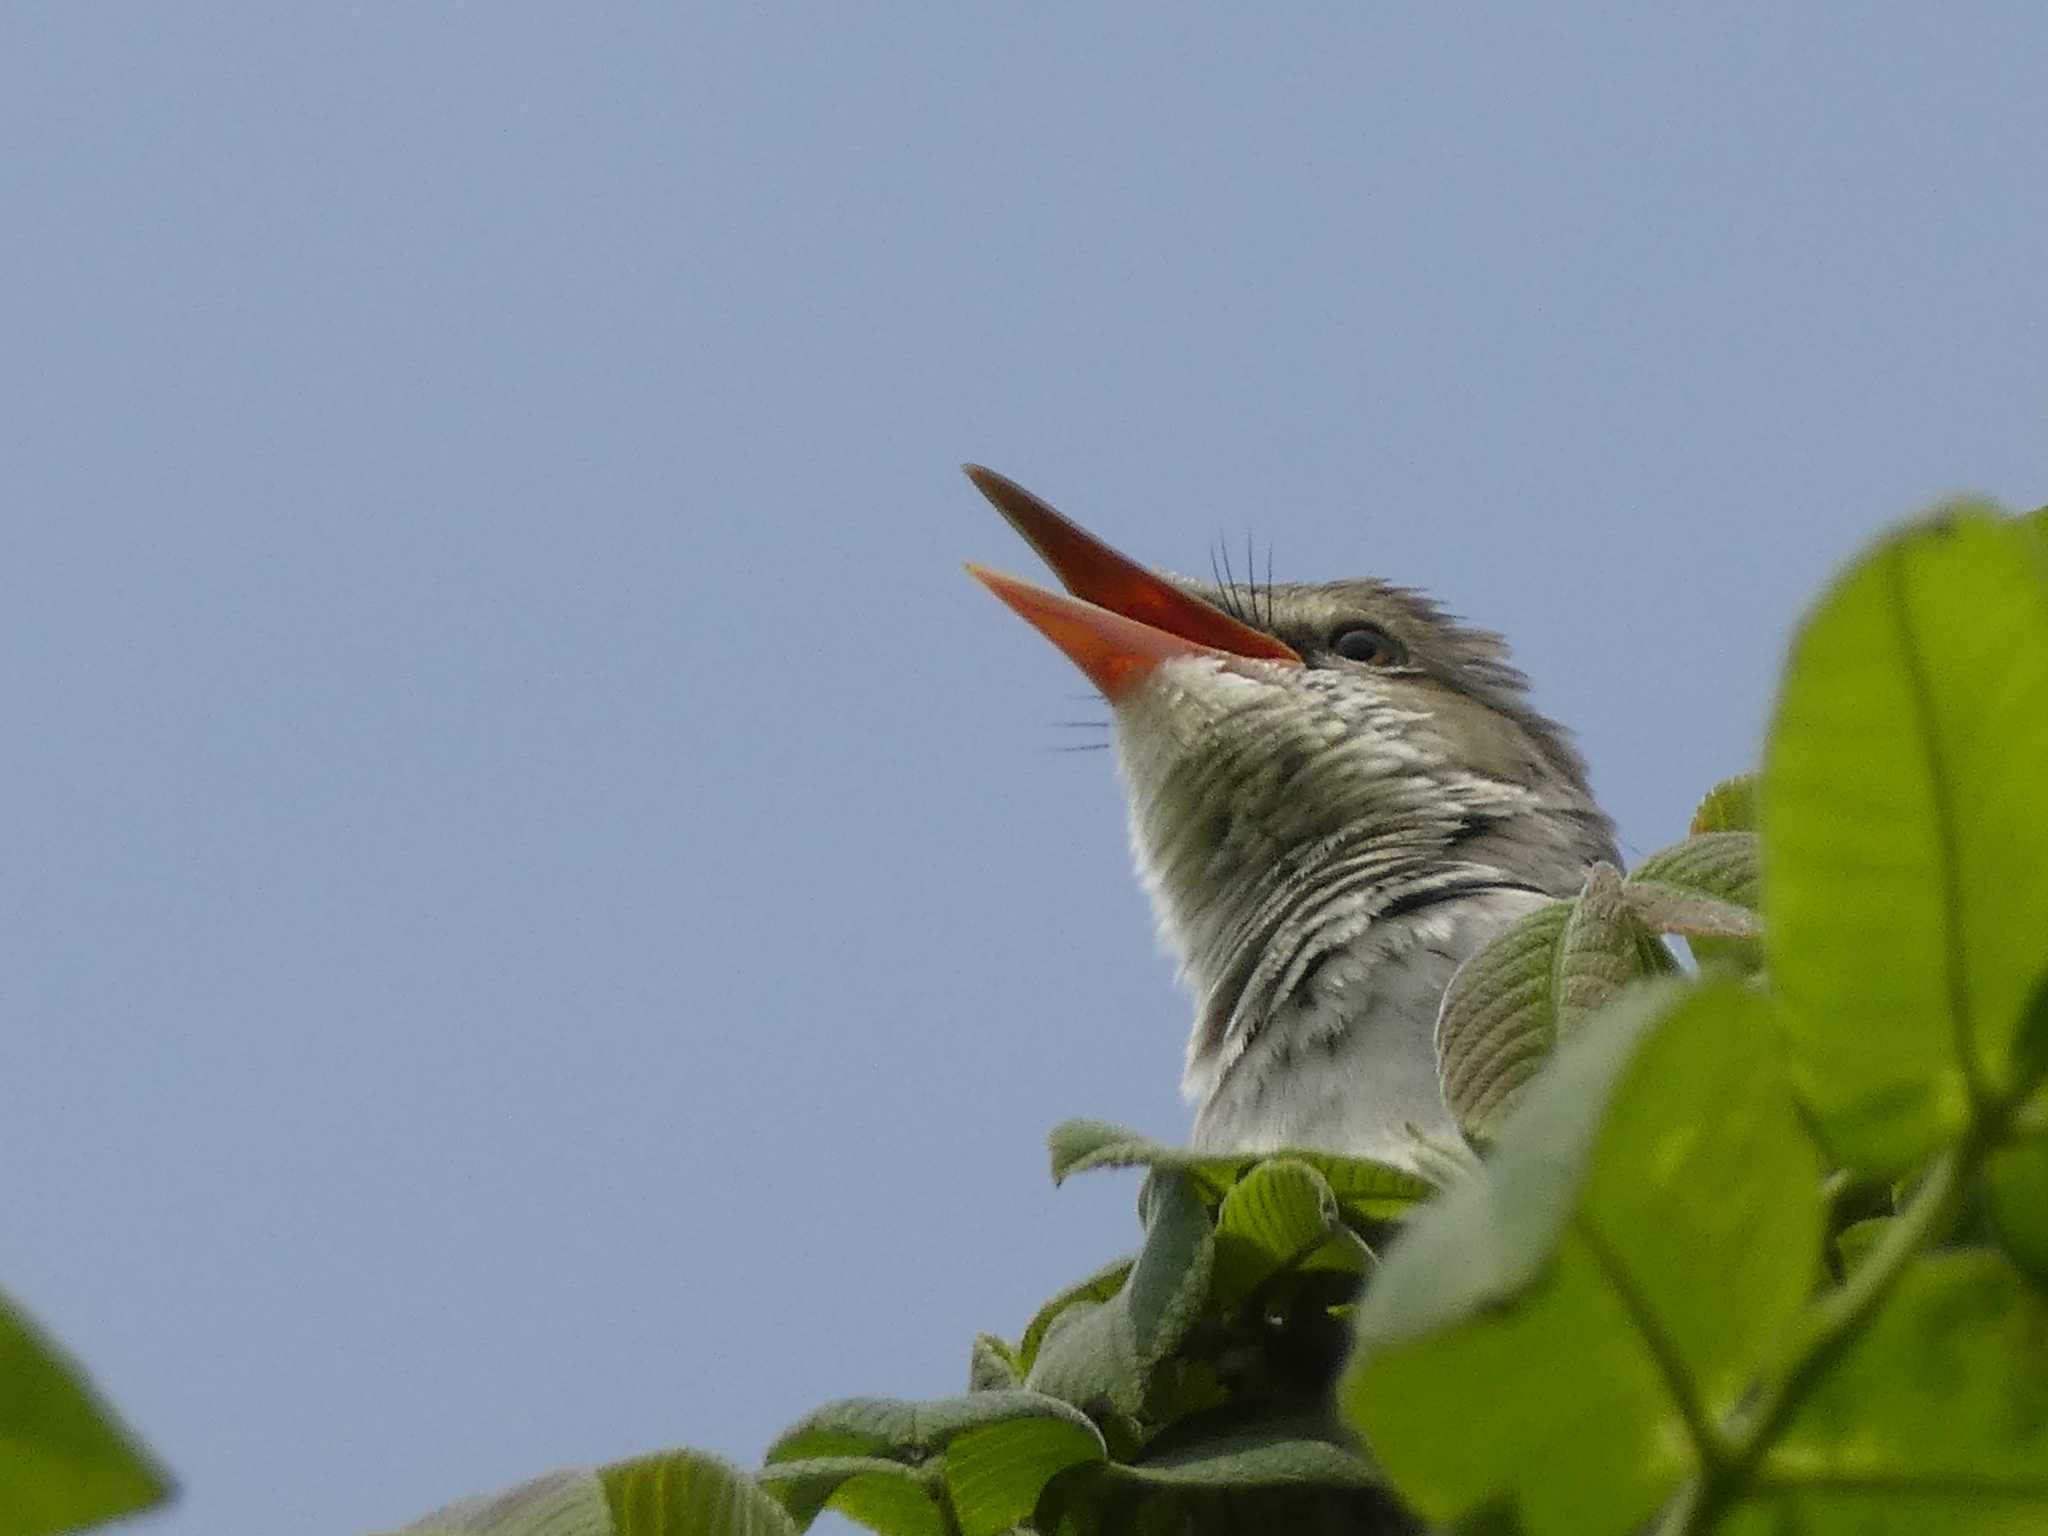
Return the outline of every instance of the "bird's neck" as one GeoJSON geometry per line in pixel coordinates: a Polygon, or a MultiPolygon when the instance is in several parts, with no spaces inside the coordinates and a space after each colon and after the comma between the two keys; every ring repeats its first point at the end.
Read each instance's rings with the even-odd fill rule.
{"type": "MultiPolygon", "coordinates": [[[[1262,1034],[1300,1033],[1305,1008],[1330,1028],[1391,1002],[1432,1022],[1453,948],[1458,959],[1512,910],[1575,890],[1592,860],[1612,855],[1606,824],[1579,785],[1509,783],[1420,756],[1400,742],[1348,744],[1335,752],[1327,741],[1290,741],[1284,732],[1247,738],[1241,763],[1219,750],[1144,754],[1144,736],[1120,737],[1135,856],[1169,945],[1198,1004],[1187,1060],[1187,1092],[1206,1103],[1262,1034]],[[1375,991],[1370,973],[1399,964],[1399,983],[1375,991]],[[1399,960],[1409,949],[1430,943],[1437,955],[1399,960]]],[[[1410,1057],[1433,1071],[1426,1033],[1410,1057]]]]}
{"type": "Polygon", "coordinates": [[[1548,899],[1523,889],[1446,887],[1437,900],[1388,910],[1359,931],[1321,951],[1290,991],[1277,995],[1268,1014],[1227,1041],[1225,1048],[1191,1067],[1189,1086],[1200,1107],[1194,1129],[1194,1145],[1205,1150],[1264,1153],[1289,1148],[1316,1148],[1427,1172],[1461,1139],[1440,1091],[1433,1037],[1439,1001],[1459,963],[1514,919],[1548,899]]]}

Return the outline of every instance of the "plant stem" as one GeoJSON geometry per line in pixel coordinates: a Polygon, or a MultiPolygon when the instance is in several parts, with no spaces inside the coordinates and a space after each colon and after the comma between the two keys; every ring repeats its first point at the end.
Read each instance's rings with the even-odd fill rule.
{"type": "Polygon", "coordinates": [[[1817,1383],[1861,1333],[1914,1257],[1952,1228],[1971,1180],[1996,1139],[1981,1125],[1956,1146],[1938,1158],[1878,1245],[1839,1288],[1822,1297],[1806,1314],[1782,1374],[1766,1388],[1727,1437],[1722,1458],[1708,1458],[1699,1476],[1686,1488],[1658,1527],[1658,1536],[1700,1536],[1753,1485],[1761,1461],[1817,1383]]]}

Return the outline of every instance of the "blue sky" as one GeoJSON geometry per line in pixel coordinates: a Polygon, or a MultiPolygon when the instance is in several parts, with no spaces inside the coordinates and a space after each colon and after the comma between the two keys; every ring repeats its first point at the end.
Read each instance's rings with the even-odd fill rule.
{"type": "Polygon", "coordinates": [[[688,1442],[751,1461],[780,1426],[830,1396],[956,1391],[975,1329],[1015,1332],[1041,1297],[1134,1242],[1130,1180],[1046,1181],[1041,1133],[1077,1113],[1182,1135],[1176,1080],[1187,1015],[1128,870],[1112,765],[1053,722],[1102,717],[1064,661],[959,573],[967,557],[1035,576],[1033,560],[956,472],[970,458],[1019,477],[1141,559],[1204,571],[1215,539],[1270,541],[1283,579],[1375,574],[1420,585],[1512,638],[1545,706],[1575,727],[1633,855],[1676,837],[1699,790],[1752,761],[1788,628],[1816,584],[1872,530],[1952,490],[2048,501],[2047,16],[2036,7],[1403,8],[393,6],[305,9],[14,4],[0,20],[0,708],[0,1030],[0,1283],[77,1351],[186,1487],[148,1534],[375,1529],[545,1469],[688,1442]]]}

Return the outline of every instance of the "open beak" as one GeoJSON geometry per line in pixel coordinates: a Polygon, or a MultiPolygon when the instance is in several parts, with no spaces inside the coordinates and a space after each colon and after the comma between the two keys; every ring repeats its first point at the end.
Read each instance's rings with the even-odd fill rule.
{"type": "Polygon", "coordinates": [[[1301,665],[1299,654],[1279,640],[1245,624],[1214,605],[1186,593],[1109,547],[1021,486],[981,466],[966,465],[968,477],[1048,563],[1071,594],[1071,598],[970,563],[968,571],[1066,653],[1113,704],[1163,661],[1183,655],[1301,665]]]}

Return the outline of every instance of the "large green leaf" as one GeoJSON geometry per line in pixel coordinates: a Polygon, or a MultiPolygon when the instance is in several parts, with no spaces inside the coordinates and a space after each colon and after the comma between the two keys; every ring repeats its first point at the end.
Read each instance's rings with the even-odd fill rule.
{"type": "Polygon", "coordinates": [[[1604,862],[1591,871],[1578,898],[1526,914],[1458,968],[1444,996],[1435,1033],[1439,1072],[1446,1100],[1466,1134],[1480,1140],[1491,1138],[1552,1050],[1632,981],[1660,971],[1667,963],[1653,938],[1628,908],[1619,874],[1604,862]]]}
{"type": "Polygon", "coordinates": [[[1785,1012],[1800,1087],[1841,1158],[1875,1172],[1902,1173],[1963,1130],[1978,1098],[1994,1098],[2012,1087],[2011,1047],[2026,993],[2048,963],[2048,626],[2048,551],[2029,527],[1966,505],[1894,536],[1854,565],[1829,592],[1798,635],[1770,734],[1761,793],[1769,966],[1785,1012]]]}
{"type": "Polygon", "coordinates": [[[570,1470],[550,1474],[500,1493],[468,1499],[438,1511],[405,1528],[404,1536],[796,1536],[798,1529],[780,1505],[739,1470],[714,1457],[688,1450],[639,1457],[594,1470],[570,1470]]]}
{"type": "Polygon", "coordinates": [[[1384,1220],[1399,1216],[1412,1204],[1430,1193],[1431,1184],[1411,1173],[1366,1159],[1339,1156],[1311,1149],[1294,1149],[1268,1154],[1227,1154],[1199,1153],[1161,1143],[1109,1122],[1078,1118],[1058,1125],[1049,1136],[1053,1177],[1057,1184],[1077,1172],[1101,1168],[1141,1167],[1186,1173],[1205,1200],[1213,1204],[1249,1169],[1269,1156],[1285,1155],[1309,1163],[1328,1182],[1347,1216],[1361,1220],[1384,1220]]]}
{"type": "Polygon", "coordinates": [[[601,1469],[600,1475],[611,1513],[614,1536],[789,1536],[795,1529],[782,1507],[746,1475],[717,1458],[691,1451],[674,1451],[613,1463],[601,1469]]]}
{"type": "Polygon", "coordinates": [[[1648,987],[1568,1041],[1502,1129],[1491,1165],[1420,1212],[1378,1272],[1356,1313],[1357,1351],[1341,1386],[1341,1402],[1400,1491],[1427,1516],[1446,1523],[1512,1498],[1530,1536],[1596,1536],[1633,1530],[1694,1468],[1698,1426],[1725,1417],[1773,1355],[1813,1285],[1823,1219],[1818,1160],[1792,1103],[1766,1001],[1732,982],[1685,989],[1648,987]]]}
{"type": "Polygon", "coordinates": [[[569,1469],[548,1474],[498,1493],[473,1497],[445,1507],[404,1528],[398,1536],[614,1536],[612,1516],[602,1475],[594,1469],[569,1469]]]}
{"type": "Polygon", "coordinates": [[[75,1529],[150,1508],[167,1498],[171,1484],[142,1448],[98,1399],[83,1374],[10,1303],[0,1298],[0,1444],[0,1530],[27,1536],[75,1529]]]}
{"type": "Polygon", "coordinates": [[[1026,1385],[1079,1407],[1108,1406],[1121,1413],[1134,1416],[1142,1406],[1154,1369],[1173,1351],[1195,1321],[1207,1294],[1214,1253],[1214,1238],[1206,1208],[1189,1175],[1169,1168],[1155,1172],[1148,1187],[1146,1241],[1122,1288],[1105,1303],[1075,1305],[1056,1316],[1036,1353],[1026,1385]]]}
{"type": "Polygon", "coordinates": [[[2048,1530],[2048,1306],[1994,1255],[1977,1250],[1924,1258],[1902,1276],[1895,1293],[1864,1334],[1819,1384],[1771,1452],[1751,1504],[1766,1518],[1749,1522],[1758,1531],[1798,1531],[1804,1536],[2011,1536],[2048,1530]]]}

